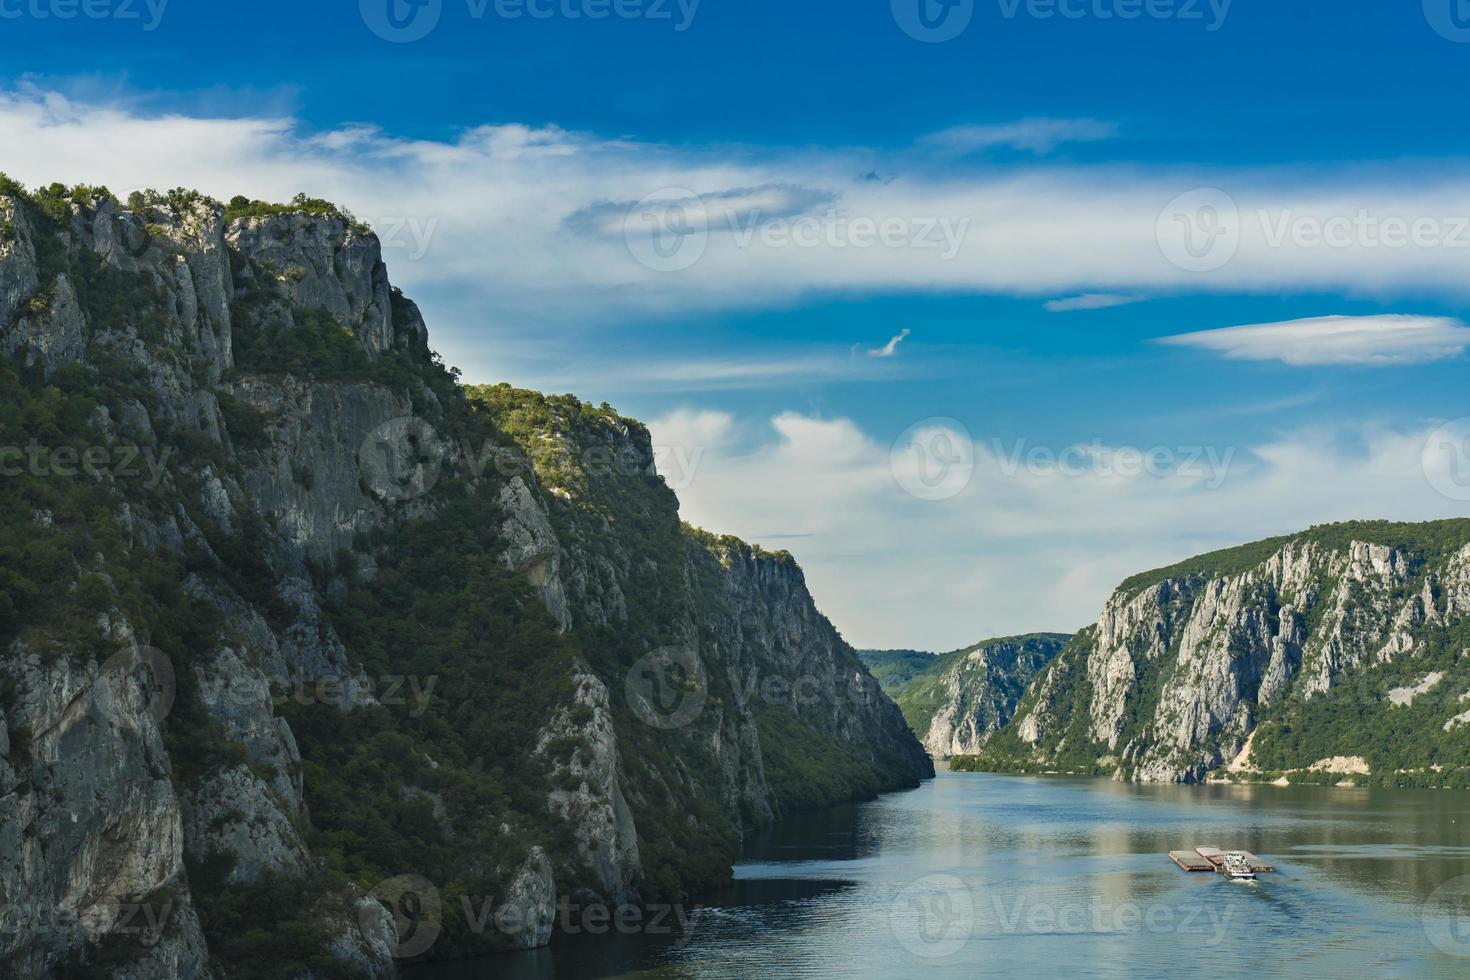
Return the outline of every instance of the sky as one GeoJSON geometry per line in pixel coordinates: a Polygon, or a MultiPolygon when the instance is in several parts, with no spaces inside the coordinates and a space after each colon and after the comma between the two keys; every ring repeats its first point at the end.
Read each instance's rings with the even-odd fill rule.
{"type": "Polygon", "coordinates": [[[1123,577],[1212,549],[1347,518],[1421,520],[1470,514],[1470,407],[1466,397],[1470,270],[1470,130],[1460,124],[1470,63],[1470,9],[1460,0],[806,0],[376,0],[228,5],[190,0],[0,0],[0,169],[28,183],[102,183],[119,193],[153,185],[284,200],[299,191],[335,200],[377,228],[393,280],[422,305],[434,345],[471,380],[572,392],[646,421],[686,520],[796,555],[819,605],[856,646],[946,650],[1007,633],[1084,627],[1123,577]]]}

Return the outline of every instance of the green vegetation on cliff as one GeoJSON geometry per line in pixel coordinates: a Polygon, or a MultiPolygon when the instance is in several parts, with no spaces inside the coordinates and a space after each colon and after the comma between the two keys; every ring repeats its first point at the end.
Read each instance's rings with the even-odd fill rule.
{"type": "MultiPolygon", "coordinates": [[[[639,813],[640,849],[653,857],[651,874],[708,886],[724,880],[734,840],[768,818],[747,799],[736,814],[714,807],[720,763],[709,751],[711,726],[742,706],[753,708],[771,809],[778,814],[865,798],[911,782],[917,756],[881,745],[892,733],[875,733],[874,747],[859,750],[826,731],[834,722],[829,712],[802,705],[791,689],[803,677],[775,648],[739,635],[740,611],[729,606],[731,566],[778,570],[791,578],[775,587],[805,589],[800,570],[789,552],[772,552],[679,523],[676,498],[656,473],[648,429],[605,405],[596,408],[569,395],[553,396],[500,385],[468,387],[467,394],[529,457],[542,484],[551,490],[551,520],[560,537],[575,544],[567,558],[580,570],[621,569],[617,579],[626,621],[581,621],[574,632],[586,660],[613,693],[613,715],[637,792],[649,799],[672,797],[701,816],[697,822],[675,817],[659,806],[639,813]],[[660,731],[635,718],[619,694],[629,669],[655,646],[693,646],[703,662],[703,690],[709,706],[686,731],[660,731]],[[687,769],[690,786],[669,786],[668,772],[687,769]],[[760,693],[773,678],[782,695],[775,701],[760,693]],[[690,837],[701,826],[709,838],[690,837]]],[[[861,663],[813,608],[810,623],[825,634],[841,674],[862,670],[861,663]]],[[[821,697],[850,697],[829,682],[821,697]]]]}
{"type": "Polygon", "coordinates": [[[900,708],[908,725],[933,755],[947,757],[954,742],[973,743],[983,740],[1007,721],[1032,678],[1070,639],[1066,634],[1040,633],[986,640],[946,654],[938,655],[909,650],[860,651],[861,658],[900,708]],[[937,730],[936,716],[944,720],[937,730]]]}
{"type": "MultiPolygon", "coordinates": [[[[680,524],[676,497],[655,472],[647,429],[609,408],[500,386],[465,388],[426,346],[416,308],[387,284],[376,244],[326,202],[302,198],[282,206],[237,200],[227,209],[192,191],[136,194],[129,214],[105,189],[54,185],[30,193],[1,177],[0,278],[39,286],[0,313],[0,334],[16,351],[0,361],[0,645],[19,655],[0,661],[0,701],[8,747],[0,778],[40,799],[38,823],[74,828],[71,847],[119,849],[108,861],[177,854],[177,842],[93,834],[105,816],[89,811],[115,789],[126,819],[185,829],[184,866],[161,871],[182,897],[175,951],[208,947],[221,976],[338,975],[357,897],[402,874],[428,878],[449,910],[523,893],[654,901],[712,892],[725,884],[742,835],[780,814],[916,784],[930,770],[898,713],[813,604],[794,560],[680,524]],[[171,709],[153,726],[146,704],[99,707],[101,719],[123,709],[135,768],[47,767],[62,729],[35,663],[65,667],[60,682],[82,692],[99,683],[97,665],[132,641],[163,651],[176,681],[171,709]],[[391,500],[373,484],[359,450],[407,405],[443,446],[438,479],[422,496],[391,500]],[[673,679],[699,694],[695,716],[674,726],[649,722],[628,692],[651,655],[692,650],[694,673],[673,679]],[[396,677],[398,697],[344,697],[360,678],[378,695],[396,677]],[[291,234],[318,219],[331,234],[291,234]],[[132,791],[157,783],[158,800],[132,791]]],[[[450,914],[430,957],[456,957],[505,948],[515,937],[450,914]]],[[[65,939],[68,976],[148,955],[65,939]]],[[[16,863],[22,886],[45,893],[49,862],[16,863]]],[[[44,958],[55,936],[37,936],[22,954],[44,958]]]]}
{"type": "Polygon", "coordinates": [[[1001,727],[1009,718],[1031,680],[1071,638],[1067,634],[1039,633],[988,640],[941,656],[897,690],[895,699],[912,729],[933,751],[940,740],[948,741],[955,732],[972,733],[976,740],[1001,727]],[[948,708],[950,717],[946,732],[933,732],[934,719],[948,708]]]}
{"type": "Polygon", "coordinates": [[[1018,708],[1015,721],[991,740],[977,758],[952,762],[956,768],[1087,773],[1196,780],[1231,760],[1251,734],[1250,756],[1238,764],[1241,779],[1281,773],[1299,781],[1349,781],[1387,785],[1465,786],[1470,777],[1470,668],[1464,659],[1470,648],[1470,519],[1422,523],[1354,522],[1320,526],[1295,534],[1213,553],[1125,580],[1110,604],[1111,638],[1094,628],[1079,636],[1037,679],[1018,708]],[[1333,772],[1334,759],[1361,760],[1368,773],[1333,772]],[[1268,564],[1280,553],[1291,568],[1268,564]],[[1099,694],[1105,676],[1111,695],[1099,694]]]}
{"type": "Polygon", "coordinates": [[[1470,535],[1470,518],[1417,524],[1380,521],[1355,521],[1315,526],[1298,534],[1280,536],[1200,555],[1166,567],[1136,574],[1119,585],[1117,592],[1134,595],[1151,585],[1170,579],[1223,578],[1239,575],[1261,564],[1288,544],[1310,542],[1338,551],[1357,540],[1408,552],[1418,561],[1430,561],[1442,558],[1462,545],[1470,535]]]}
{"type": "Polygon", "coordinates": [[[859,650],[859,656],[886,692],[893,696],[912,678],[934,664],[938,656],[932,653],[911,650],[859,650]]]}

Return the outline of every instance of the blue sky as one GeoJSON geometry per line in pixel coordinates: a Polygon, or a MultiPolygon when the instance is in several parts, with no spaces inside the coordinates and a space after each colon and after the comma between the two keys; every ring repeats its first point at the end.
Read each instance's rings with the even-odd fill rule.
{"type": "Polygon", "coordinates": [[[606,0],[544,0],[533,19],[519,0],[438,0],[399,21],[428,34],[399,44],[381,37],[389,0],[301,5],[94,0],[93,14],[63,19],[67,0],[0,0],[0,168],[24,180],[107,182],[116,191],[177,184],[281,199],[300,189],[340,201],[378,227],[393,277],[423,305],[436,345],[472,379],[572,391],[649,421],[689,520],[794,551],[835,623],[857,644],[951,648],[990,634],[1083,626],[1122,576],[1193,553],[1333,519],[1456,517],[1470,506],[1464,307],[1470,284],[1470,132],[1458,123],[1470,58],[1470,13],[1445,2],[975,1],[946,10],[933,1],[606,0]],[[921,1],[946,41],[911,37],[921,1]],[[893,241],[868,242],[862,224],[893,223],[893,241]],[[947,483],[914,482],[923,465],[944,467],[947,483]],[[1132,453],[1156,455],[1141,473],[1122,463],[1132,453]]]}

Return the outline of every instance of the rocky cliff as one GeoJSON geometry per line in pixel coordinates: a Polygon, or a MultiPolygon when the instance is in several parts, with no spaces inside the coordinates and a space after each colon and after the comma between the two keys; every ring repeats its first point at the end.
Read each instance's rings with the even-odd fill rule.
{"type": "Polygon", "coordinates": [[[1064,634],[1032,634],[987,640],[939,657],[890,691],[910,725],[930,754],[937,758],[979,752],[994,732],[1007,724],[1027,687],[1042,669],[1071,638],[1064,634]]]}
{"type": "Polygon", "coordinates": [[[725,882],[741,834],[782,812],[913,785],[933,771],[900,715],[814,604],[793,561],[679,525],[676,500],[654,472],[646,429],[606,408],[504,388],[463,389],[431,352],[419,310],[390,285],[374,234],[324,201],[218,203],[191,192],[134,194],[125,205],[100,188],[24,189],[0,176],[0,802],[0,960],[8,974],[167,977],[395,976],[400,962],[545,944],[558,900],[609,904],[684,898],[725,882]]]}
{"type": "Polygon", "coordinates": [[[1194,782],[1207,777],[1462,786],[1470,775],[1470,599],[1470,520],[1417,525],[1360,523],[1328,526],[1203,557],[1128,580],[1108,601],[1097,623],[1076,637],[1035,680],[1010,723],[969,766],[987,768],[1095,773],[1128,780],[1194,782]]]}

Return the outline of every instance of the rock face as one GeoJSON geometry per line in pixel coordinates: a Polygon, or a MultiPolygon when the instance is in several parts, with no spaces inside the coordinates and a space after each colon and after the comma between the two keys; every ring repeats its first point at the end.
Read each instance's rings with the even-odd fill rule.
{"type": "MultiPolygon", "coordinates": [[[[553,792],[554,805],[580,828],[582,869],[604,895],[628,897],[670,857],[664,845],[689,833],[690,824],[657,801],[690,793],[734,816],[733,828],[757,826],[782,812],[861,798],[933,775],[932,766],[893,704],[814,602],[793,559],[679,524],[676,499],[656,474],[648,430],[605,409],[503,387],[470,390],[473,397],[530,456],[535,479],[513,474],[500,492],[506,565],[525,573],[557,623],[581,640],[588,658],[577,666],[573,700],[541,733],[536,751],[543,755],[576,728],[588,739],[583,750],[552,769],[566,786],[553,792]],[[796,777],[799,765],[828,767],[842,789],[834,795],[796,777]]],[[[724,831],[701,821],[698,834],[724,831]]]]}
{"type": "MultiPolygon", "coordinates": [[[[9,739],[0,810],[0,889],[6,921],[0,956],[16,976],[45,976],[52,970],[57,950],[100,941],[116,934],[128,906],[147,904],[162,911],[167,904],[171,927],[150,954],[174,976],[204,976],[208,965],[199,923],[183,889],[175,900],[160,897],[184,883],[184,834],[180,802],[170,779],[170,762],[147,690],[152,678],[146,664],[109,659],[108,664],[52,662],[16,643],[5,660],[16,693],[5,718],[9,732],[24,732],[28,745],[19,746],[9,739]]],[[[118,624],[112,631],[126,643],[130,631],[118,624]]]]}
{"type": "Polygon", "coordinates": [[[577,828],[577,862],[593,873],[598,892],[623,905],[636,899],[636,883],[641,873],[636,830],[631,812],[620,784],[622,776],[615,729],[610,714],[607,688],[593,674],[580,672],[575,678],[575,693],[542,733],[536,749],[537,756],[546,758],[554,779],[560,778],[573,788],[552,790],[548,804],[559,816],[577,828]],[[580,742],[568,758],[557,759],[550,748],[557,740],[572,738],[580,742]]]}
{"type": "Polygon", "coordinates": [[[1002,767],[1097,772],[1137,781],[1196,782],[1227,762],[1235,772],[1334,772],[1342,769],[1319,761],[1352,758],[1354,774],[1394,778],[1433,773],[1435,781],[1453,780],[1445,766],[1470,764],[1470,747],[1461,736],[1445,737],[1444,724],[1460,710],[1452,697],[1468,688],[1467,615],[1470,611],[1470,521],[1420,525],[1340,524],[1212,555],[1130,580],[1107,603],[1098,622],[1070,644],[1035,682],[1007,730],[990,744],[981,763],[1002,767]]]}
{"type": "Polygon", "coordinates": [[[855,771],[932,774],[932,766],[908,730],[899,709],[862,665],[860,658],[816,608],[800,568],[788,554],[768,554],[730,537],[716,538],[694,534],[690,563],[699,609],[698,624],[707,641],[711,670],[722,670],[724,685],[711,683],[712,701],[727,684],[731,702],[732,743],[741,745],[740,754],[722,762],[741,804],[762,814],[768,806],[777,812],[791,808],[780,789],[762,791],[756,778],[761,769],[737,761],[755,756],[751,745],[758,742],[766,756],[819,754],[813,742],[839,751],[843,758],[830,758],[830,765],[853,771],[857,795],[873,794],[887,787],[855,771]],[[775,738],[762,738],[761,724],[802,733],[805,744],[778,746],[775,738]]]}
{"type": "Polygon", "coordinates": [[[895,708],[814,604],[793,561],[679,525],[676,500],[653,470],[647,430],[609,410],[503,388],[463,390],[430,352],[419,310],[390,285],[375,235],[322,202],[220,204],[184,191],[138,198],[125,207],[101,192],[54,187],[26,195],[0,179],[0,447],[40,446],[0,488],[0,847],[0,973],[41,976],[68,966],[122,977],[228,977],[268,936],[277,976],[311,976],[323,956],[353,976],[393,977],[398,959],[469,955],[548,942],[560,897],[612,905],[679,896],[724,882],[741,834],[786,811],[913,785],[933,771],[895,708]],[[430,930],[396,898],[402,880],[447,912],[430,930]],[[815,791],[798,776],[797,746],[834,777],[815,791]],[[464,919],[465,908],[489,909],[493,925],[464,919]],[[102,451],[84,466],[61,452],[102,451]]]}
{"type": "Polygon", "coordinates": [[[940,657],[892,692],[906,719],[932,756],[942,758],[979,752],[994,732],[1009,722],[1028,684],[1071,638],[1064,634],[1032,634],[985,641],[940,657]]]}

